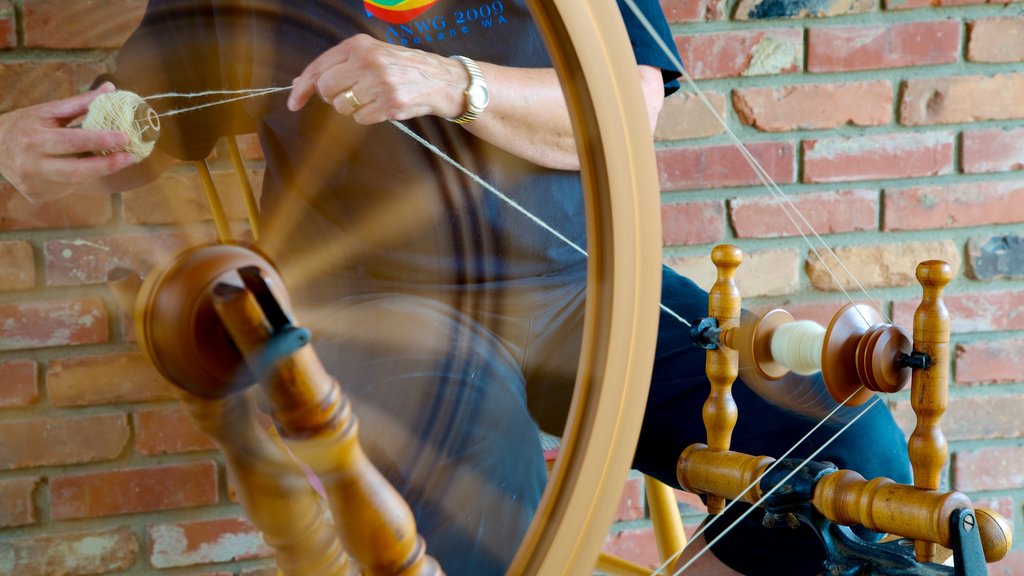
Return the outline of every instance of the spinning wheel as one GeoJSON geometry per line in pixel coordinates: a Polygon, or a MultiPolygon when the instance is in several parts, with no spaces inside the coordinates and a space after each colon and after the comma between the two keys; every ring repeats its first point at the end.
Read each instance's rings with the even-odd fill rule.
{"type": "MultiPolygon", "coordinates": [[[[588,290],[583,344],[577,383],[559,459],[552,473],[547,490],[510,572],[517,574],[579,574],[591,569],[614,510],[601,504],[615,500],[621,492],[639,429],[652,362],[660,280],[660,244],[657,182],[645,108],[635,80],[635,70],[614,3],[606,2],[580,4],[563,0],[533,2],[536,19],[547,40],[570,103],[582,158],[588,229],[588,290]]],[[[209,294],[216,283],[238,284],[237,267],[252,263],[270,278],[269,286],[281,288],[270,265],[227,247],[187,253],[146,282],[140,296],[140,335],[146,352],[168,378],[203,396],[223,396],[232,390],[211,390],[225,383],[229,389],[238,365],[237,353],[219,343],[225,338],[209,294]],[[193,314],[163,313],[167,297],[174,298],[173,310],[191,310],[193,314]]]]}

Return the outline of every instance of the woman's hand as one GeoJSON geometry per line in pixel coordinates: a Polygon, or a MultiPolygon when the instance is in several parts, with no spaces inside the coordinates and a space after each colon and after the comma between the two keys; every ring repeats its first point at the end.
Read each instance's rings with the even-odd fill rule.
{"type": "Polygon", "coordinates": [[[0,115],[0,173],[30,201],[37,202],[60,198],[73,192],[81,186],[117,172],[136,163],[134,155],[127,152],[117,152],[101,155],[104,151],[121,149],[129,143],[127,136],[117,131],[88,131],[67,126],[86,113],[91,103],[99,94],[114,91],[114,85],[107,83],[97,89],[69,98],[24,108],[0,115]]]}

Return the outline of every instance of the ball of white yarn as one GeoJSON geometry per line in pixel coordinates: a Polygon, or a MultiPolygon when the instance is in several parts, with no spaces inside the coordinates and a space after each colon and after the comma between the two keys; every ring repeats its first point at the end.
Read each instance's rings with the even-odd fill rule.
{"type": "Polygon", "coordinates": [[[139,161],[148,157],[154,149],[160,128],[159,115],[138,95],[128,91],[117,91],[99,95],[92,103],[82,125],[86,130],[116,130],[128,135],[129,143],[121,150],[133,153],[139,161]]]}

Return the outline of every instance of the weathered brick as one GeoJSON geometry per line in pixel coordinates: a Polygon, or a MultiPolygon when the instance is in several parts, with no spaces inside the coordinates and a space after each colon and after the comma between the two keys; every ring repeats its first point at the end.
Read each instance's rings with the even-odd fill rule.
{"type": "Polygon", "coordinates": [[[901,189],[887,189],[884,193],[884,231],[939,229],[1024,222],[1024,181],[1016,182],[965,183],[942,186],[924,186],[901,189]]]}
{"type": "Polygon", "coordinates": [[[987,565],[988,572],[989,576],[1018,576],[1024,573],[1024,550],[1011,549],[1003,559],[997,562],[987,565]]]}
{"type": "Polygon", "coordinates": [[[70,5],[62,0],[33,0],[25,4],[24,15],[25,43],[28,47],[69,49],[92,48],[119,48],[141,21],[146,5],[145,0],[108,0],[104,2],[78,3],[70,5]]]}
{"type": "Polygon", "coordinates": [[[733,104],[741,122],[766,132],[780,132],[807,129],[812,130],[831,129],[846,125],[867,126],[891,124],[893,95],[889,81],[868,81],[839,84],[815,84],[775,87],[736,89],[733,93],[733,104]]]}
{"type": "Polygon", "coordinates": [[[1018,488],[1024,484],[1024,447],[984,447],[974,450],[957,452],[953,456],[953,488],[960,491],[980,491],[1018,488]]]}
{"type": "Polygon", "coordinates": [[[127,268],[145,275],[155,266],[168,260],[184,248],[213,240],[210,233],[203,232],[194,234],[178,233],[168,233],[80,239],[57,239],[46,241],[43,248],[48,286],[62,286],[101,283],[105,282],[110,271],[117,268],[127,268]]]}
{"type": "Polygon", "coordinates": [[[685,0],[660,0],[660,4],[668,22],[675,23],[712,21],[719,21],[725,19],[724,0],[699,0],[695,1],[685,0]]]}
{"type": "Polygon", "coordinates": [[[805,234],[810,233],[803,221],[793,212],[793,206],[810,225],[811,229],[821,234],[874,230],[878,228],[879,214],[878,191],[861,189],[832,192],[820,192],[789,196],[792,207],[788,205],[784,208],[774,197],[764,196],[736,198],[729,201],[729,212],[737,238],[753,238],[796,236],[800,233],[786,215],[788,211],[796,220],[805,234]]]}
{"type": "MultiPolygon", "coordinates": [[[[702,138],[723,133],[725,128],[698,97],[687,91],[680,91],[665,100],[663,108],[660,114],[655,132],[655,140],[662,141],[702,138]]],[[[706,90],[705,95],[719,117],[724,119],[726,104],[724,94],[706,90]]]]}
{"type": "Polygon", "coordinates": [[[956,383],[965,385],[1016,382],[1024,381],[1024,351],[1021,347],[1024,341],[1019,339],[968,343],[958,343],[955,348],[955,364],[954,379],[956,383]]]}
{"type": "Polygon", "coordinates": [[[46,380],[50,401],[54,406],[79,406],[168,400],[173,398],[172,387],[140,353],[107,355],[57,359],[50,361],[47,367],[46,380]]]}
{"type": "Polygon", "coordinates": [[[50,533],[43,535],[0,541],[0,566],[5,567],[5,573],[20,576],[82,576],[118,572],[128,569],[134,564],[139,552],[139,543],[132,531],[125,526],[112,529],[70,533],[50,533]]]}
{"type": "Polygon", "coordinates": [[[737,6],[733,18],[738,21],[751,20],[785,18],[831,17],[877,11],[877,0],[816,0],[809,2],[782,2],[771,0],[741,0],[737,6]]]}
{"type": "Polygon", "coordinates": [[[152,567],[160,569],[266,557],[273,553],[273,549],[264,543],[260,532],[247,520],[240,518],[226,518],[220,519],[155,525],[146,528],[152,543],[149,560],[152,567]]]}
{"type": "Polygon", "coordinates": [[[121,414],[96,415],[72,417],[64,416],[0,421],[0,469],[5,470],[47,466],[54,466],[112,460],[122,454],[129,440],[129,430],[126,417],[121,414]]]}
{"type": "Polygon", "coordinates": [[[36,278],[35,271],[34,252],[32,246],[29,242],[21,240],[0,242],[0,291],[24,290],[34,288],[36,278]]]}
{"type": "MultiPolygon", "coordinates": [[[[944,294],[943,299],[949,313],[951,332],[959,333],[1024,330],[1024,291],[1016,290],[944,294]]],[[[919,297],[913,300],[899,301],[893,303],[893,321],[903,326],[912,326],[914,313],[921,301],[919,297]]]]}
{"type": "MultiPolygon", "coordinates": [[[[738,150],[731,145],[715,145],[717,146],[668,148],[657,151],[660,186],[663,191],[743,186],[760,184],[758,177],[738,150]]],[[[757,142],[746,145],[749,151],[776,183],[791,183],[795,177],[794,148],[791,142],[757,142]]]]}
{"type": "Polygon", "coordinates": [[[1011,497],[998,497],[994,498],[972,498],[972,503],[975,508],[984,508],[995,511],[1011,522],[1015,514],[1015,500],[1011,497]]]}
{"type": "Polygon", "coordinates": [[[90,194],[72,194],[61,199],[47,202],[31,203],[8,183],[0,182],[0,230],[17,230],[53,228],[58,229],[89,226],[99,226],[109,222],[112,213],[110,196],[90,194]]]}
{"type": "MultiPolygon", "coordinates": [[[[34,524],[38,521],[33,500],[33,493],[42,478],[38,477],[21,477],[15,478],[0,479],[0,528],[14,527],[34,524]]],[[[4,565],[0,560],[0,566],[4,565]]]]}
{"type": "Polygon", "coordinates": [[[267,566],[265,567],[251,568],[242,570],[239,576],[278,576],[278,570],[276,566],[267,566]]]}
{"type": "Polygon", "coordinates": [[[983,19],[968,23],[967,60],[975,62],[993,62],[997,63],[1018,62],[1024,61],[1024,17],[1016,17],[983,19]]]}
{"type": "Polygon", "coordinates": [[[960,42],[960,23],[955,20],[938,20],[938,21],[870,26],[811,28],[808,32],[808,71],[817,73],[919,66],[952,63],[957,61],[960,42]]]}
{"type": "Polygon", "coordinates": [[[805,140],[802,144],[804,167],[803,182],[818,183],[931,176],[951,173],[953,168],[953,134],[948,132],[925,132],[856,137],[833,138],[813,140],[805,140]]]}
{"type": "Polygon", "coordinates": [[[978,76],[966,76],[904,80],[899,115],[900,123],[909,126],[971,122],[1024,118],[1024,100],[1016,96],[1024,92],[1024,73],[1007,73],[988,77],[978,76]]]}
{"type": "MultiPolygon", "coordinates": [[[[916,285],[915,270],[919,262],[935,259],[947,261],[955,272],[960,268],[961,257],[957,246],[952,240],[931,242],[912,242],[899,244],[858,246],[834,248],[833,252],[864,288],[916,285]]],[[[813,286],[819,290],[834,291],[839,289],[825,265],[811,254],[808,253],[807,272],[813,286]]],[[[832,256],[821,253],[846,290],[857,290],[857,285],[838,265],[832,256]]]]}
{"type": "MultiPolygon", "coordinates": [[[[810,320],[826,327],[836,314],[850,300],[842,299],[808,302],[793,302],[786,300],[779,302],[774,301],[769,304],[749,306],[750,311],[759,315],[763,315],[775,308],[781,308],[791,313],[796,320],[810,320]]],[[[862,297],[856,300],[863,301],[862,297]]]]}
{"type": "Polygon", "coordinates": [[[624,487],[622,495],[620,498],[614,521],[628,521],[637,520],[643,518],[645,514],[645,504],[642,477],[636,475],[628,479],[624,487]]]}
{"type": "Polygon", "coordinates": [[[707,513],[707,507],[698,495],[688,492],[680,490],[673,490],[677,502],[680,506],[680,512],[683,516],[705,514],[707,513]]]}
{"type": "MultiPolygon", "coordinates": [[[[741,294],[745,297],[770,296],[790,294],[799,287],[799,276],[800,254],[794,250],[763,250],[743,254],[743,262],[737,271],[736,282],[741,294]]],[[[717,272],[709,256],[675,258],[668,261],[670,267],[692,280],[704,289],[710,289],[717,276],[717,272]]]]}
{"type": "Polygon", "coordinates": [[[661,563],[652,527],[626,529],[619,531],[614,530],[606,537],[602,546],[603,551],[617,557],[625,559],[649,568],[655,568],[661,563]]]}
{"type": "MultiPolygon", "coordinates": [[[[194,171],[168,174],[145,186],[122,193],[124,221],[133,224],[157,225],[162,224],[188,223],[208,220],[212,218],[207,198],[198,175],[194,171]]],[[[211,174],[228,219],[244,219],[247,214],[239,180],[234,171],[216,171],[211,174]]],[[[263,170],[248,170],[247,175],[257,201],[262,187],[263,170]]]]}
{"type": "Polygon", "coordinates": [[[968,277],[978,280],[988,281],[1002,278],[1019,279],[1024,277],[1024,236],[1013,235],[985,238],[972,238],[967,242],[968,277]]]}
{"type": "Polygon", "coordinates": [[[37,364],[31,360],[16,360],[0,363],[0,372],[3,376],[0,380],[0,408],[23,406],[33,404],[38,400],[39,392],[38,387],[37,364]]]}
{"type": "MultiPolygon", "coordinates": [[[[1019,396],[1002,394],[989,396],[954,397],[949,401],[947,409],[941,420],[941,426],[944,434],[949,441],[987,440],[996,439],[1019,438],[1024,434],[1019,425],[1019,396]]],[[[891,404],[892,412],[900,428],[908,435],[914,430],[916,419],[909,400],[901,400],[891,404]]]]}
{"type": "Polygon", "coordinates": [[[104,65],[100,62],[87,60],[53,61],[10,60],[0,62],[0,85],[5,88],[0,93],[0,113],[35,104],[71,96],[88,89],[96,76],[105,71],[104,65]]]}
{"type": "Polygon", "coordinates": [[[212,505],[217,502],[217,465],[209,460],[193,463],[126,469],[116,471],[56,476],[50,478],[51,516],[55,519],[86,518],[212,505]]]}
{"type": "Polygon", "coordinates": [[[13,6],[9,0],[2,0],[0,3],[0,49],[12,47],[16,44],[15,29],[15,14],[13,6]]]}
{"type": "Polygon", "coordinates": [[[676,41],[683,63],[693,78],[700,79],[761,75],[769,75],[798,72],[801,68],[803,60],[803,35],[800,29],[772,29],[767,30],[725,32],[714,34],[679,36],[676,41]]]}
{"type": "Polygon", "coordinates": [[[722,202],[713,200],[681,203],[671,203],[662,205],[663,244],[667,246],[709,243],[719,241],[724,237],[725,225],[725,212],[722,202]]]}
{"type": "Polygon", "coordinates": [[[904,10],[920,8],[928,8],[969,5],[990,4],[1009,4],[1013,0],[885,0],[885,5],[887,10],[904,10]]]}
{"type": "Polygon", "coordinates": [[[135,429],[135,444],[137,452],[144,455],[155,455],[193,451],[212,450],[216,448],[215,444],[204,434],[196,429],[185,413],[179,407],[135,411],[133,418],[135,429]]]}
{"type": "Polygon", "coordinates": [[[1002,172],[1024,169],[1024,129],[996,129],[991,129],[971,131],[965,131],[962,136],[961,162],[963,171],[967,173],[1002,172]]]}
{"type": "MultiPolygon", "coordinates": [[[[235,137],[241,155],[244,160],[253,161],[264,160],[264,154],[258,136],[253,134],[240,135],[235,137]]],[[[256,194],[260,190],[254,190],[256,194]]]]}
{"type": "Polygon", "coordinates": [[[101,343],[108,341],[108,330],[107,315],[101,300],[97,298],[81,298],[83,299],[11,304],[0,304],[0,350],[12,350],[101,343]]]}

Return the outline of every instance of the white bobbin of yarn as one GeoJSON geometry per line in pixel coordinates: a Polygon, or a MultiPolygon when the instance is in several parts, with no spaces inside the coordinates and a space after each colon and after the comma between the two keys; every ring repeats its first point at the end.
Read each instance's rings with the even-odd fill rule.
{"type": "Polygon", "coordinates": [[[132,92],[119,90],[114,92],[101,94],[92,103],[82,125],[86,130],[116,130],[128,135],[129,143],[122,149],[135,155],[138,160],[144,159],[152,153],[160,130],[159,115],[138,95],[132,92]]]}
{"type": "Polygon", "coordinates": [[[822,370],[822,352],[826,329],[813,321],[803,320],[782,325],[777,328],[771,339],[771,352],[774,360],[797,374],[804,375],[813,374],[822,370]]]}

